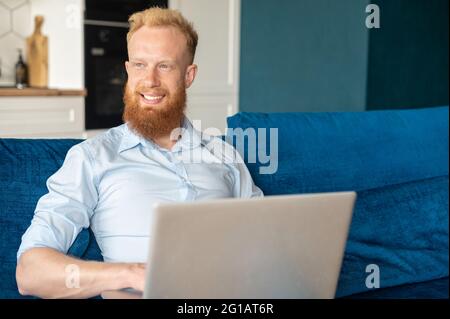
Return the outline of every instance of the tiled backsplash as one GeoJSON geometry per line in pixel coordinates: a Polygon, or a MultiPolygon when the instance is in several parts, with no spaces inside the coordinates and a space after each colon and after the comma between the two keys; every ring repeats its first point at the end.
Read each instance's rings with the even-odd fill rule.
{"type": "Polygon", "coordinates": [[[2,75],[0,78],[0,84],[5,83],[14,83],[14,67],[18,57],[18,53],[17,49],[22,49],[25,56],[25,45],[26,37],[30,36],[32,32],[32,28],[30,8],[30,4],[29,0],[0,0],[0,49],[1,69],[2,75]]]}
{"type": "Polygon", "coordinates": [[[25,49],[26,45],[26,38],[32,34],[34,27],[34,16],[39,15],[45,16],[42,31],[48,38],[49,52],[49,87],[55,88],[82,89],[84,85],[83,46],[83,16],[84,0],[0,0],[0,54],[2,74],[0,78],[0,85],[13,85],[15,80],[14,69],[18,56],[18,47],[23,50],[25,62],[27,62],[25,49]]]}

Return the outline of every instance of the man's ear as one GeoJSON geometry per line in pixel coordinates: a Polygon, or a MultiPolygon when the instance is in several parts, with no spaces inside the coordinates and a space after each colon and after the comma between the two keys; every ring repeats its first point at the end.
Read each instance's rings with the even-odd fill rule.
{"type": "Polygon", "coordinates": [[[188,88],[191,86],[196,76],[198,68],[196,64],[192,64],[187,67],[185,75],[185,87],[188,88]]]}
{"type": "Polygon", "coordinates": [[[128,75],[129,73],[129,61],[125,61],[125,68],[128,75]]]}

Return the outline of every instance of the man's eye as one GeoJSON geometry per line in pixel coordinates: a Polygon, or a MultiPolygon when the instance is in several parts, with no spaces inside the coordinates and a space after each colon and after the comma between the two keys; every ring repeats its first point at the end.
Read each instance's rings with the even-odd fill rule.
{"type": "Polygon", "coordinates": [[[165,70],[170,68],[171,67],[167,64],[160,64],[159,66],[160,68],[165,70]]]}
{"type": "Polygon", "coordinates": [[[144,64],[142,63],[134,63],[134,67],[139,68],[137,69],[144,68],[144,64]]]}

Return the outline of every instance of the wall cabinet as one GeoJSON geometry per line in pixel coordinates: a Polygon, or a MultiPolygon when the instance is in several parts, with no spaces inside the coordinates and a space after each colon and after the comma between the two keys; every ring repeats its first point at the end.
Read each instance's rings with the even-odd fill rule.
{"type": "MultiPolygon", "coordinates": [[[[84,131],[84,91],[69,92],[54,90],[37,90],[42,96],[27,94],[28,90],[18,90],[12,94],[7,94],[0,88],[0,137],[23,138],[47,138],[55,137],[82,138],[84,131]],[[74,94],[72,95],[62,95],[64,94],[74,94]],[[48,95],[42,94],[46,92],[48,95]]],[[[8,89],[8,92],[13,92],[13,89],[8,89]]]]}

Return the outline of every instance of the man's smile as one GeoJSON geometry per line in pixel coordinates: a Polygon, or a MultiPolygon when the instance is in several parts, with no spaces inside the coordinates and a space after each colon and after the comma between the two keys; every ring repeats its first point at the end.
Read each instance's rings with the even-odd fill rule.
{"type": "Polygon", "coordinates": [[[140,93],[140,100],[142,104],[147,105],[156,105],[160,103],[161,103],[165,96],[165,94],[146,94],[140,93]]]}

